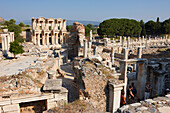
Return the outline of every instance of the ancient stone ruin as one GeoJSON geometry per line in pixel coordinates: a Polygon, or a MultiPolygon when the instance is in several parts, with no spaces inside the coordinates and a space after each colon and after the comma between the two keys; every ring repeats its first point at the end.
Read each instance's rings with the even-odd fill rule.
{"type": "MultiPolygon", "coordinates": [[[[153,113],[169,110],[169,96],[166,91],[170,88],[170,45],[170,39],[168,36],[160,37],[150,37],[152,36],[134,38],[121,36],[118,38],[113,39],[105,37],[101,39],[93,37],[92,31],[90,31],[90,37],[85,37],[85,28],[82,23],[74,22],[70,33],[66,31],[66,20],[61,18],[57,19],[40,17],[38,19],[32,18],[32,38],[22,44],[25,52],[22,54],[18,55],[18,59],[8,60],[2,60],[6,58],[0,58],[3,68],[0,68],[0,112],[10,113],[12,112],[16,113],[37,112],[86,112],[112,112],[110,113],[118,112],[122,113],[127,112],[140,112],[138,113],[149,112],[153,113]],[[126,96],[127,89],[132,82],[136,85],[138,100],[131,104],[120,107],[120,99],[121,91],[124,91],[126,96]],[[152,85],[151,96],[153,99],[144,100],[145,86],[147,82],[152,85]],[[22,62],[26,62],[30,65],[25,66],[22,62]],[[30,58],[30,62],[26,61],[30,58]]],[[[1,33],[2,45],[2,53],[9,51],[9,43],[14,40],[14,34],[6,31],[1,33]]]]}

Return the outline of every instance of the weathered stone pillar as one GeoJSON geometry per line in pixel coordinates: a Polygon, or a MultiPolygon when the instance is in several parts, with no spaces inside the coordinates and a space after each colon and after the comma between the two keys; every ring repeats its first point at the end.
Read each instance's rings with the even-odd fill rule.
{"type": "Polygon", "coordinates": [[[124,48],[124,44],[126,43],[126,37],[124,37],[123,46],[124,48]]]}
{"type": "Polygon", "coordinates": [[[92,31],[91,29],[90,31],[90,41],[92,41],[93,40],[92,31]]]}
{"type": "Polygon", "coordinates": [[[63,20],[63,30],[66,31],[66,20],[63,20]]]}
{"type": "Polygon", "coordinates": [[[84,46],[83,53],[83,57],[86,58],[87,56],[87,40],[86,39],[82,40],[84,41],[84,46]]]}
{"type": "Polygon", "coordinates": [[[89,52],[91,49],[92,42],[88,42],[88,46],[89,52]]]}
{"type": "Polygon", "coordinates": [[[104,46],[107,46],[108,44],[108,38],[104,38],[104,46]]]}
{"type": "Polygon", "coordinates": [[[145,40],[143,35],[142,38],[142,45],[144,45],[144,40],[145,40]]]}
{"type": "Polygon", "coordinates": [[[136,87],[137,91],[137,97],[141,99],[144,99],[145,87],[147,76],[147,60],[145,59],[140,59],[137,63],[137,71],[136,69],[137,77],[137,82],[135,83],[137,83],[136,87]]]}
{"type": "Polygon", "coordinates": [[[42,34],[42,45],[45,45],[45,34],[42,34]]]}
{"type": "Polygon", "coordinates": [[[36,46],[36,34],[34,34],[33,37],[33,41],[36,46]]]}
{"type": "Polygon", "coordinates": [[[9,50],[10,46],[10,36],[8,34],[7,39],[7,50],[9,50]]]}
{"type": "Polygon", "coordinates": [[[1,39],[2,47],[2,51],[3,51],[5,47],[4,46],[4,38],[0,33],[1,39]]]}
{"type": "Polygon", "coordinates": [[[44,29],[49,30],[49,23],[47,19],[47,22],[45,26],[47,27],[44,29]]]}
{"type": "Polygon", "coordinates": [[[128,60],[128,54],[129,50],[125,48],[124,49],[124,60],[128,60]]]}
{"type": "Polygon", "coordinates": [[[58,45],[58,33],[55,33],[55,42],[56,40],[55,44],[58,45]]]}
{"type": "Polygon", "coordinates": [[[142,46],[141,38],[140,36],[138,42],[139,40],[139,46],[142,46]]]}
{"type": "Polygon", "coordinates": [[[114,63],[114,48],[112,46],[111,51],[111,62],[113,66],[114,63]]]}
{"type": "Polygon", "coordinates": [[[124,47],[124,39],[122,42],[122,47],[124,47]]]}
{"type": "Polygon", "coordinates": [[[128,66],[127,62],[128,58],[128,54],[129,50],[125,48],[124,49],[124,59],[120,61],[120,69],[121,75],[119,77],[120,80],[123,80],[123,83],[125,83],[124,89],[125,95],[126,97],[126,88],[128,79],[127,78],[127,64],[128,66]]]}
{"type": "Polygon", "coordinates": [[[122,44],[122,36],[120,36],[120,44],[122,44]]]}
{"type": "Polygon", "coordinates": [[[58,22],[56,22],[55,25],[55,31],[58,31],[58,22]]]}
{"type": "Polygon", "coordinates": [[[96,52],[98,52],[98,48],[99,47],[95,46],[94,51],[94,55],[95,55],[99,54],[96,52]]]}
{"type": "Polygon", "coordinates": [[[42,24],[42,29],[45,29],[45,21],[43,21],[42,24]]]}
{"type": "Polygon", "coordinates": [[[55,29],[54,28],[54,21],[52,21],[51,26],[51,30],[55,29]]]}
{"type": "Polygon", "coordinates": [[[137,58],[142,58],[142,47],[138,47],[137,56],[137,58]]]}
{"type": "Polygon", "coordinates": [[[63,44],[63,32],[60,36],[60,43],[63,44]]]}
{"type": "Polygon", "coordinates": [[[127,44],[127,48],[129,48],[130,44],[130,37],[128,37],[127,44]]]}
{"type": "Polygon", "coordinates": [[[4,54],[7,55],[7,38],[8,37],[4,36],[4,54]]]}
{"type": "Polygon", "coordinates": [[[121,84],[117,85],[110,83],[109,84],[109,109],[108,107],[109,112],[114,113],[115,113],[120,106],[120,102],[121,98],[120,99],[121,94],[121,90],[122,90],[124,86],[125,88],[125,84],[121,84]]]}
{"type": "Polygon", "coordinates": [[[51,35],[52,41],[52,45],[54,45],[54,35],[55,34],[51,35]]]}

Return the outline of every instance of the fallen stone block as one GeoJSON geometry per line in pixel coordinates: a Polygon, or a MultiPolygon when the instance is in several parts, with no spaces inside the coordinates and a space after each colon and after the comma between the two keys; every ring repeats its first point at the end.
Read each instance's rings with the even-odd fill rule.
{"type": "Polygon", "coordinates": [[[170,107],[160,107],[162,108],[158,108],[159,112],[164,113],[169,113],[170,109],[170,107]]]}
{"type": "Polygon", "coordinates": [[[20,113],[19,104],[14,104],[10,105],[7,105],[2,107],[4,113],[5,112],[11,112],[20,113]]]}
{"type": "Polygon", "coordinates": [[[125,110],[129,108],[129,105],[126,105],[122,106],[120,109],[119,107],[117,111],[120,113],[121,113],[125,110]]]}
{"type": "Polygon", "coordinates": [[[141,103],[134,103],[129,105],[131,106],[129,107],[136,107],[141,106],[141,103]]]}
{"type": "Polygon", "coordinates": [[[62,79],[47,79],[45,82],[43,89],[45,91],[51,91],[60,90],[62,85],[62,79]]]}
{"type": "Polygon", "coordinates": [[[148,110],[148,108],[146,107],[138,107],[137,110],[140,111],[148,110]]]}

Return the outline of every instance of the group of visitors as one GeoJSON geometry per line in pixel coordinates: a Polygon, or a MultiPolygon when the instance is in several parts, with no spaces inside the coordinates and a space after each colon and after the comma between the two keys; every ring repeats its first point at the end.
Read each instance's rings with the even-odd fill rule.
{"type": "MultiPolygon", "coordinates": [[[[134,87],[134,83],[132,83],[129,87],[127,91],[127,103],[130,104],[134,102],[136,97],[137,91],[135,85],[134,87]]],[[[126,100],[124,96],[125,93],[122,89],[121,95],[121,99],[120,106],[122,106],[126,104],[126,100]]]]}
{"type": "MultiPolygon", "coordinates": [[[[135,102],[136,100],[137,99],[138,99],[136,95],[137,95],[137,90],[133,82],[129,87],[127,91],[127,104],[131,104],[135,102]]],[[[151,85],[147,82],[145,86],[145,95],[144,99],[148,99],[150,97],[151,89],[152,89],[151,85]]],[[[122,89],[121,94],[121,98],[120,107],[124,105],[126,105],[126,99],[124,95],[125,93],[122,89]]]]}

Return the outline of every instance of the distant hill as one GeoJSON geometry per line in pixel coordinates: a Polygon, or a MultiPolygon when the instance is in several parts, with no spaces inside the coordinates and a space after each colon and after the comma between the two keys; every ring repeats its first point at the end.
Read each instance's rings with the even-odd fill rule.
{"type": "MultiPolygon", "coordinates": [[[[95,25],[99,25],[101,23],[97,21],[89,21],[75,20],[67,20],[67,25],[73,25],[74,22],[78,22],[83,24],[84,25],[90,24],[95,25]]],[[[24,20],[22,21],[17,21],[16,24],[20,24],[18,23],[22,22],[27,25],[31,25],[31,20],[24,20]]]]}
{"type": "Polygon", "coordinates": [[[1,17],[0,18],[0,24],[5,22],[5,19],[1,17]]]}

